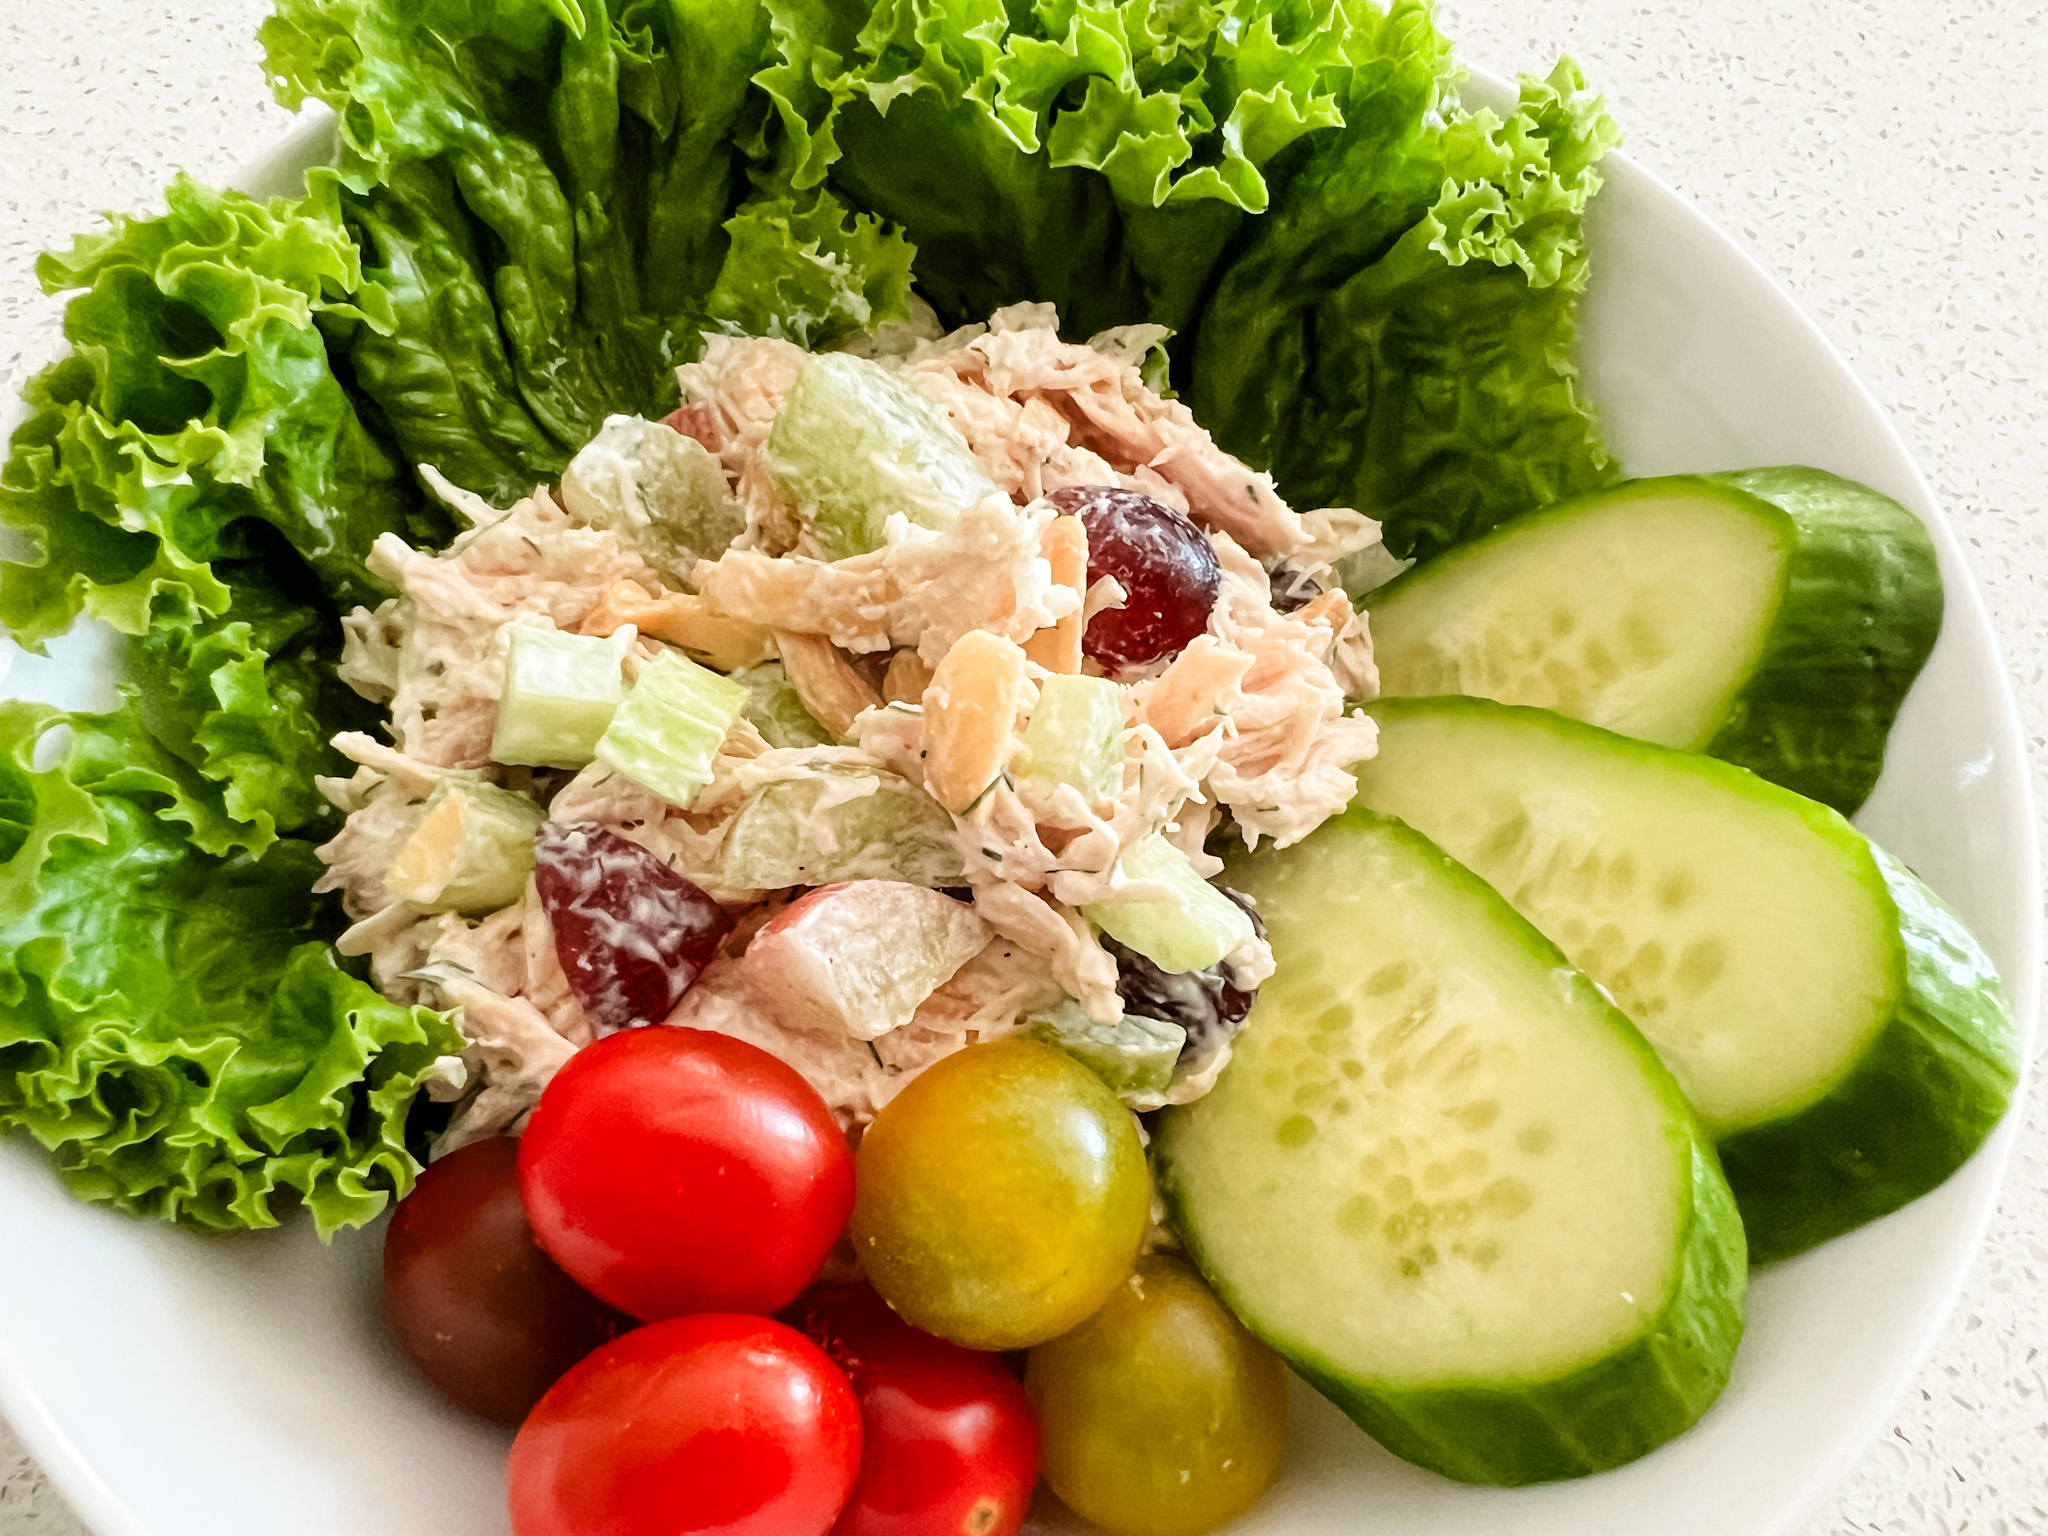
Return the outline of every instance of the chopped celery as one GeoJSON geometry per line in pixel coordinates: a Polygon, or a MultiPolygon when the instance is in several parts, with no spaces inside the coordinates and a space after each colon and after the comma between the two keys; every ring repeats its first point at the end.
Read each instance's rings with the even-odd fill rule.
{"type": "Polygon", "coordinates": [[[1057,1008],[1030,1024],[1030,1033],[1066,1051],[1095,1073],[1120,1099],[1144,1101],[1136,1107],[1155,1107],[1170,1086],[1177,1061],[1186,1042],[1186,1030],[1174,1023],[1128,1012],[1116,1023],[1094,1021],[1073,999],[1064,999],[1057,1008]]]}
{"type": "Polygon", "coordinates": [[[1129,847],[1118,865],[1127,880],[1155,887],[1155,893],[1114,894],[1082,908],[1084,914],[1107,934],[1169,972],[1198,971],[1217,964],[1255,935],[1250,915],[1196,873],[1184,854],[1156,833],[1129,847]]]}
{"type": "Polygon", "coordinates": [[[1045,678],[1011,767],[1017,777],[1073,786],[1091,807],[1112,799],[1122,789],[1124,757],[1122,746],[1123,716],[1122,696],[1117,684],[1105,678],[1058,674],[1045,678]]]}
{"type": "Polygon", "coordinates": [[[396,855],[384,878],[390,894],[426,910],[481,914],[499,910],[519,900],[535,863],[534,834],[546,817],[541,807],[523,796],[483,783],[445,780],[429,795],[423,820],[396,855]]]}
{"type": "Polygon", "coordinates": [[[809,712],[780,662],[771,661],[733,671],[729,676],[746,688],[749,696],[742,712],[773,748],[803,748],[833,744],[833,737],[809,712]]]}
{"type": "Polygon", "coordinates": [[[890,368],[843,352],[815,356],[804,368],[777,411],[767,442],[767,465],[779,493],[796,506],[820,553],[827,559],[842,559],[880,547],[887,515],[898,510],[919,526],[942,531],[967,507],[997,492],[950,421],[890,368]]]}
{"type": "Polygon", "coordinates": [[[710,779],[712,759],[748,699],[746,687],[672,652],[664,652],[642,667],[638,678],[595,749],[595,756],[628,778],[675,804],[686,808],[710,779]]]}
{"type": "Polygon", "coordinates": [[[716,559],[745,528],[745,514],[731,491],[719,460],[700,443],[664,424],[633,416],[614,415],[563,470],[560,495],[569,513],[588,525],[613,532],[623,546],[674,585],[689,588],[697,559],[716,559]]]}
{"type": "Polygon", "coordinates": [[[733,817],[717,852],[717,877],[724,885],[741,889],[771,889],[868,879],[893,879],[936,889],[965,883],[962,860],[951,839],[952,818],[920,788],[892,773],[824,766],[814,776],[773,782],[756,791],[733,817]]]}
{"type": "Polygon", "coordinates": [[[619,648],[609,639],[523,625],[508,627],[506,677],[491,748],[492,759],[500,763],[575,769],[586,765],[625,696],[619,648]]]}

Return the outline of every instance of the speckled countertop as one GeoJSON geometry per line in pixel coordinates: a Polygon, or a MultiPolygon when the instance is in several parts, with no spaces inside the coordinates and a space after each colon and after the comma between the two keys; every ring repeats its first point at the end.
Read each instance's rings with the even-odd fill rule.
{"type": "MultiPolygon", "coordinates": [[[[2048,761],[2048,522],[2035,514],[2048,480],[2048,54],[2048,27],[2035,0],[1792,0],[1761,7],[1658,0],[1444,0],[1445,27],[1474,62],[1503,72],[1544,68],[1560,50],[1577,55],[1627,128],[1631,152],[1738,238],[1790,288],[1890,412],[1964,539],[2016,677],[2039,790],[2048,761]]],[[[290,121],[267,97],[252,36],[264,0],[75,0],[63,6],[0,0],[0,387],[8,391],[55,346],[57,306],[36,294],[30,265],[37,250],[85,227],[98,209],[146,209],[174,168],[217,180],[277,136],[290,121]]],[[[2036,1072],[2028,1126],[1988,1241],[1933,1358],[1808,1536],[2048,1536],[2048,1073],[2036,1072]]],[[[0,1536],[79,1536],[83,1529],[0,1424],[0,1536]]]]}

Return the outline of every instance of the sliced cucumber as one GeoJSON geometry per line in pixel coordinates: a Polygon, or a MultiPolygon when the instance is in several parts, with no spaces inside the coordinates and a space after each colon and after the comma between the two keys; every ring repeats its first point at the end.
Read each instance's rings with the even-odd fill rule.
{"type": "Polygon", "coordinates": [[[1655,1053],[1616,1008],[1503,900],[1417,832],[1353,809],[1286,851],[1259,851],[1234,863],[1227,879],[1257,899],[1277,964],[1211,1094],[1162,1116],[1154,1138],[1155,1167],[1176,1226],[1203,1270],[1238,1315],[1373,1436],[1402,1457],[1466,1482],[1522,1483],[1597,1472],[1640,1456],[1692,1425],[1721,1392],[1741,1330],[1746,1274],[1743,1232],[1704,1131],[1655,1053]]]}
{"type": "Polygon", "coordinates": [[[1758,1261],[1786,1256],[1904,1205],[1947,1179],[2001,1116],[2016,1080],[2016,1038],[1988,959],[1931,892],[1833,812],[1729,764],[1624,738],[1550,713],[1471,699],[1382,700],[1379,756],[1359,769],[1360,803],[1404,819],[1487,880],[1609,992],[1655,1044],[1717,1139],[1758,1261]]]}
{"type": "Polygon", "coordinates": [[[1929,535],[1908,510],[1865,487],[1815,469],[1788,467],[1635,481],[1523,517],[1406,573],[1372,599],[1371,626],[1385,696],[1464,694],[1541,707],[1658,744],[1704,750],[1852,814],[1878,778],[1890,727],[1941,626],[1942,591],[1929,535]]]}

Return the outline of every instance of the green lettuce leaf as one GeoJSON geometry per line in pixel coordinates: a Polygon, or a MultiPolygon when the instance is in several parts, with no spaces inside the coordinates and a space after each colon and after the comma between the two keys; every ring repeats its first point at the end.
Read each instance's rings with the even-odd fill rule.
{"type": "Polygon", "coordinates": [[[1144,0],[1044,0],[1028,9],[988,0],[883,0],[855,32],[842,12],[830,18],[842,41],[822,52],[808,96],[782,104],[784,121],[806,113],[812,161],[836,155],[829,176],[855,206],[900,222],[919,251],[918,283],[945,320],[963,323],[1020,298],[1055,301],[1073,335],[1147,319],[1181,330],[1191,321],[1212,267],[1248,217],[1265,211],[1296,146],[1342,124],[1353,77],[1390,55],[1391,40],[1435,39],[1420,55],[1426,73],[1444,65],[1422,0],[1398,0],[1389,14],[1367,0],[1198,0],[1169,8],[1144,0]],[[824,74],[826,59],[844,65],[839,76],[824,74]]]}
{"type": "Polygon", "coordinates": [[[418,1167],[403,1144],[407,1108],[436,1058],[462,1049],[458,1031],[433,1011],[394,1005],[338,965],[321,937],[333,928],[330,900],[309,894],[321,867],[310,842],[278,839],[258,857],[241,848],[200,777],[140,731],[134,711],[83,717],[15,701],[0,706],[0,972],[0,1130],[24,1129],[51,1152],[62,1179],[81,1197],[208,1227],[271,1227],[293,1202],[307,1206],[322,1234],[367,1220],[409,1188],[418,1167]],[[60,726],[71,738],[54,765],[34,767],[39,742],[60,726]]]}
{"type": "Polygon", "coordinates": [[[751,81],[760,69],[791,66],[772,46],[770,13],[751,0],[508,0],[489,5],[378,0],[284,0],[261,34],[285,104],[318,95],[341,113],[343,206],[364,253],[364,284],[392,325],[340,318],[327,325],[407,456],[500,503],[551,480],[610,413],[664,414],[677,401],[673,367],[697,354],[705,330],[780,334],[814,345],[907,311],[908,250],[897,235],[771,165],[762,135],[768,106],[751,81]]]}
{"type": "Polygon", "coordinates": [[[130,635],[143,633],[158,602],[198,615],[225,612],[229,590],[209,565],[272,547],[257,530],[268,524],[339,601],[375,600],[380,587],[363,566],[370,544],[386,530],[421,538],[446,537],[447,521],[424,505],[411,474],[359,412],[331,365],[315,317],[373,329],[392,324],[376,293],[362,291],[359,260],[331,194],[265,204],[179,179],[169,188],[167,213],[156,219],[114,219],[108,233],[80,238],[68,254],[45,256],[38,272],[48,290],[79,289],[64,318],[73,353],[29,383],[28,414],[0,476],[0,521],[24,533],[32,551],[24,562],[0,567],[0,623],[26,645],[60,632],[82,611],[130,635]]]}
{"type": "Polygon", "coordinates": [[[286,590],[276,573],[293,571],[289,549],[280,549],[269,559],[221,563],[230,585],[226,612],[193,619],[161,613],[152,628],[129,645],[124,661],[138,719],[154,743],[197,771],[224,813],[238,826],[237,845],[259,855],[278,833],[329,834],[339,823],[339,815],[314,787],[314,774],[347,774],[351,769],[329,743],[336,730],[373,730],[379,711],[337,679],[340,630],[316,592],[286,590]]]}
{"type": "Polygon", "coordinates": [[[1219,282],[1200,322],[1188,402],[1226,448],[1273,470],[1284,494],[1300,505],[1350,505],[1384,520],[1387,547],[1400,556],[1426,556],[1532,507],[1602,483],[1615,473],[1577,387],[1571,356],[1577,302],[1588,272],[1581,215],[1600,182],[1596,162],[1618,139],[1613,123],[1569,61],[1544,81],[1524,78],[1518,110],[1505,122],[1488,111],[1445,110],[1441,81],[1394,59],[1348,107],[1346,128],[1316,147],[1219,282]]]}

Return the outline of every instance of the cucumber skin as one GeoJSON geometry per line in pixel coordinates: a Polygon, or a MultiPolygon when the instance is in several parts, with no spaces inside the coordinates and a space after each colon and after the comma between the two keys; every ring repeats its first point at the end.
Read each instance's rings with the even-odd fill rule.
{"type": "Polygon", "coordinates": [[[1882,771],[1890,726],[1938,638],[1945,600],[1931,537],[1911,511],[1865,486],[1817,469],[1786,466],[1704,476],[1763,500],[1793,519],[1798,535],[1781,604],[1761,657],[1706,751],[1850,816],[1864,803],[1882,771]]]}
{"type": "MultiPolygon", "coordinates": [[[[1816,1100],[1776,1121],[1732,1131],[1716,1148],[1742,1214],[1754,1263],[1787,1258],[1902,1207],[1943,1184],[1970,1157],[2002,1116],[2018,1081],[2018,1040],[1994,967],[1966,926],[1917,878],[1830,807],[1800,798],[1794,808],[1824,836],[1856,840],[1872,858],[1871,884],[1881,885],[1896,910],[1903,968],[1893,1012],[1849,1070],[1816,1100]]],[[[1560,734],[1602,742],[1634,758],[1679,763],[1724,788],[1772,798],[1792,793],[1732,764],[1636,740],[1546,711],[1454,696],[1376,702],[1366,711],[1382,723],[1382,752],[1392,739],[1386,723],[1404,713],[1444,710],[1541,718],[1560,734]]]]}
{"type": "MultiPolygon", "coordinates": [[[[1416,1465],[1461,1482],[1511,1486],[1590,1475],[1641,1457],[1695,1424],[1724,1390],[1744,1324],[1748,1265],[1745,1230],[1710,1138],[1651,1044],[1601,991],[1598,1000],[1631,1042],[1674,1113],[1673,1135],[1689,1141],[1691,1207],[1684,1230],[1679,1283],[1652,1325],[1615,1353],[1552,1381],[1503,1387],[1470,1382],[1384,1393],[1345,1375],[1329,1362],[1285,1339],[1265,1338],[1292,1368],[1385,1448],[1416,1465]],[[1658,1383],[1658,1392],[1641,1391],[1645,1380],[1658,1383]]],[[[1188,1116],[1171,1110],[1154,1127],[1154,1175],[1172,1229],[1217,1294],[1255,1334],[1254,1312],[1208,1256],[1173,1170],[1173,1146],[1188,1116]]],[[[1517,924],[1530,954],[1571,977],[1572,985],[1597,991],[1550,942],[1484,881],[1400,819],[1356,806],[1325,826],[1363,820],[1420,846],[1449,878],[1499,906],[1503,920],[1517,924]]],[[[1269,850],[1253,858],[1285,858],[1285,850],[1269,850]]]]}
{"type": "Polygon", "coordinates": [[[1900,917],[1905,975],[1895,1014],[1854,1069],[1824,1098],[1797,1116],[1730,1135],[1719,1148],[1730,1182],[1738,1188],[1754,1263],[1787,1258],[1902,1207],[1940,1185],[1971,1156],[2004,1114],[2018,1080],[2018,1037],[1995,970],[1964,924],[1906,867],[1872,844],[1872,851],[1900,917]]]}
{"type": "Polygon", "coordinates": [[[1394,1394],[1380,1394],[1347,1380],[1311,1356],[1282,1352],[1297,1371],[1386,1449],[1420,1466],[1461,1482],[1514,1486],[1590,1475],[1636,1460],[1690,1428],[1714,1403],[1726,1385],[1743,1326],[1747,1273],[1741,1218],[1703,1134],[1692,1146],[1692,1198],[1679,1285],[1651,1328],[1615,1354],[1560,1380],[1508,1390],[1473,1384],[1394,1394]],[[1661,1381],[1661,1392],[1642,1392],[1645,1377],[1661,1381]]]}

